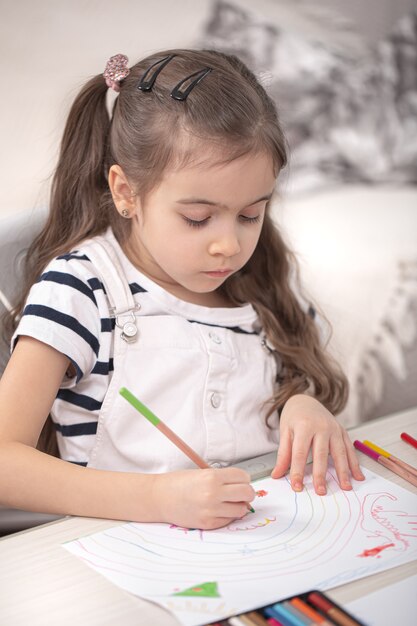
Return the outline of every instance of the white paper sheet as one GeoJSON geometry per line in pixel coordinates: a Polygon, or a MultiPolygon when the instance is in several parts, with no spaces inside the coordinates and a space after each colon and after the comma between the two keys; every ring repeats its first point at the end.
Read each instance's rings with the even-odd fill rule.
{"type": "Polygon", "coordinates": [[[366,481],[354,483],[354,491],[342,491],[338,486],[334,469],[330,468],[327,476],[328,494],[323,498],[314,493],[310,467],[302,494],[293,492],[286,477],[279,480],[268,478],[253,483],[258,495],[253,504],[256,511],[222,529],[205,531],[160,524],[129,523],[66,543],[64,547],[117,585],[130,592],[158,603],[171,610],[182,623],[188,626],[195,626],[279,600],[291,595],[315,588],[325,590],[417,558],[417,496],[365,469],[366,481]]]}
{"type": "Polygon", "coordinates": [[[415,575],[371,593],[360,599],[344,604],[344,608],[369,626],[392,626],[396,624],[403,626],[415,626],[417,619],[417,574],[415,575]]]}

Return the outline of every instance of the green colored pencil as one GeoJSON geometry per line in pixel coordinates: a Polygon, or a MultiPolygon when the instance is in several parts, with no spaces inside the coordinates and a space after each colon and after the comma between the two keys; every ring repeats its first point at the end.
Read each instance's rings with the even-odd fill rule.
{"type": "MultiPolygon", "coordinates": [[[[207,469],[211,467],[189,446],[161,420],[135,396],[126,388],[122,387],[119,391],[120,395],[123,397],[139,412],[187,456],[201,469],[207,469]]],[[[249,511],[255,512],[252,506],[248,502],[247,506],[249,511]]]]}

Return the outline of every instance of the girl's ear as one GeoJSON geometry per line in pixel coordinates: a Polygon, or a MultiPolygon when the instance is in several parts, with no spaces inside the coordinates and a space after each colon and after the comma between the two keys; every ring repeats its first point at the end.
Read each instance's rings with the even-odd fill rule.
{"type": "Polygon", "coordinates": [[[126,218],[133,217],[137,207],[137,198],[128,180],[121,167],[117,165],[111,165],[108,176],[108,182],[114,203],[120,215],[126,218]]]}

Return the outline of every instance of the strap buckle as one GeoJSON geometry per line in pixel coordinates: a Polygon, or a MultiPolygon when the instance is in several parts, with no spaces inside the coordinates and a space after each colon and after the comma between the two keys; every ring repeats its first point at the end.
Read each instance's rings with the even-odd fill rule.
{"type": "Polygon", "coordinates": [[[122,330],[121,334],[121,338],[128,343],[132,343],[136,341],[138,337],[138,331],[135,312],[141,308],[140,304],[136,303],[133,309],[132,308],[116,311],[114,307],[110,309],[110,317],[115,319],[116,326],[122,330]]]}

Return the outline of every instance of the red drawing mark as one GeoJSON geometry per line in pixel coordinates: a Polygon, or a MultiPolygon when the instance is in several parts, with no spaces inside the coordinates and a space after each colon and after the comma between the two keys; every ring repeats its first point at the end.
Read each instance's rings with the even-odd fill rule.
{"type": "Polygon", "coordinates": [[[407,550],[410,546],[408,538],[417,536],[417,515],[410,514],[405,511],[391,508],[393,503],[397,501],[397,497],[387,493],[366,494],[363,504],[361,526],[368,537],[379,537],[379,541],[395,541],[395,549],[401,551],[407,550]]]}
{"type": "Polygon", "coordinates": [[[381,552],[386,549],[391,547],[395,547],[395,543],[388,543],[390,544],[386,544],[370,549],[366,549],[360,554],[356,556],[363,557],[370,557],[375,556],[380,559],[380,552],[381,552]]]}
{"type": "Polygon", "coordinates": [[[265,490],[261,489],[261,490],[256,491],[256,496],[259,497],[263,497],[267,495],[269,493],[265,490]]]}

